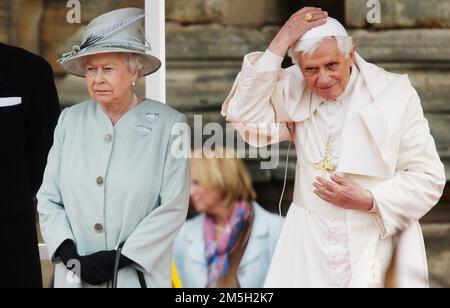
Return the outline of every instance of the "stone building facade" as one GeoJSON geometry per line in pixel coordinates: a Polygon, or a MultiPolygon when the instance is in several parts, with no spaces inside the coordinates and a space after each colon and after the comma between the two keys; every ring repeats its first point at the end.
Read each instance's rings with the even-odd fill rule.
{"type": "MultiPolygon", "coordinates": [[[[264,51],[280,26],[290,15],[303,6],[310,5],[319,6],[327,10],[347,26],[359,47],[359,51],[364,58],[391,71],[408,74],[419,93],[441,156],[447,167],[447,175],[450,180],[450,0],[302,0],[166,0],[167,42],[167,100],[168,104],[188,114],[191,120],[195,114],[201,114],[205,123],[212,121],[225,125],[225,121],[219,114],[221,104],[228,93],[239,69],[244,55],[252,51],[264,51]],[[380,2],[381,24],[368,24],[367,17],[373,8],[369,5],[380,2]]],[[[20,46],[44,56],[53,66],[63,107],[72,105],[83,100],[87,97],[83,79],[65,75],[55,61],[62,53],[71,49],[72,45],[80,40],[84,27],[93,17],[110,10],[131,6],[144,8],[144,0],[81,0],[81,24],[67,24],[66,15],[69,10],[66,0],[0,0],[0,41],[20,46]]],[[[441,203],[424,221],[432,274],[438,284],[450,286],[450,197],[447,192],[441,203]]],[[[253,175],[260,201],[265,207],[276,210],[284,176],[286,145],[282,145],[280,157],[282,161],[279,168],[269,171],[260,170],[258,161],[251,159],[248,163],[253,175]]],[[[289,183],[283,206],[287,210],[292,193],[295,162],[295,155],[292,150],[289,166],[289,183]]],[[[139,91],[143,94],[143,83],[139,91]]]]}

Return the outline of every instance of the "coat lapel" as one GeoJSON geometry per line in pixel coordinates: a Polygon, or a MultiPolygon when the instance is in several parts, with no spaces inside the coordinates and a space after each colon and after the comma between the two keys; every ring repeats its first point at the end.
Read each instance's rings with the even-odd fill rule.
{"type": "Polygon", "coordinates": [[[322,101],[317,95],[313,95],[312,91],[306,87],[305,80],[300,69],[296,64],[287,69],[288,73],[283,88],[283,94],[278,94],[279,98],[274,100],[276,113],[280,117],[280,121],[292,122],[296,123],[305,121],[311,117],[320,105],[322,101]],[[286,101],[286,106],[279,106],[283,101],[286,101]],[[286,95],[286,99],[281,96],[286,95]],[[279,105],[276,105],[277,101],[279,105]]]}
{"type": "Polygon", "coordinates": [[[186,275],[189,275],[193,277],[186,277],[189,281],[194,281],[196,286],[201,286],[203,287],[207,285],[208,274],[208,270],[207,263],[205,256],[205,249],[204,230],[203,230],[205,219],[205,215],[201,215],[193,219],[195,220],[192,228],[187,238],[187,242],[184,247],[187,249],[186,256],[186,264],[190,264],[189,269],[185,269],[186,275]]]}
{"type": "Polygon", "coordinates": [[[389,172],[395,173],[401,137],[401,129],[403,121],[401,121],[402,114],[406,110],[404,106],[409,101],[409,97],[411,85],[407,76],[404,75],[397,78],[394,83],[387,88],[373,103],[360,111],[361,116],[382,157],[384,162],[388,168],[389,172]]]}

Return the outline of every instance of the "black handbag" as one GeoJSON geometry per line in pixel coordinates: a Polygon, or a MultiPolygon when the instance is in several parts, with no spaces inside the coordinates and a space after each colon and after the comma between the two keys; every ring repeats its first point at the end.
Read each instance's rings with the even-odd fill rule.
{"type": "MultiPolygon", "coordinates": [[[[125,244],[125,242],[124,242],[119,245],[119,246],[117,250],[114,266],[114,273],[112,283],[112,288],[115,289],[117,288],[118,279],[118,275],[120,267],[120,261],[122,254],[122,250],[125,244]]],[[[142,272],[136,269],[136,271],[139,281],[141,288],[145,289],[148,287],[147,286],[144,275],[142,272]]]]}

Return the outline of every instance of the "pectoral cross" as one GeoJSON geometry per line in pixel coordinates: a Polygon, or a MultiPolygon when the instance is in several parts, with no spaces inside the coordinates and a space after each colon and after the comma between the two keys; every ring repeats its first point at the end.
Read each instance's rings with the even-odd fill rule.
{"type": "Polygon", "coordinates": [[[336,166],[332,160],[331,155],[332,147],[332,143],[331,136],[328,140],[325,153],[322,161],[318,163],[314,164],[313,163],[314,170],[321,170],[322,172],[322,177],[326,177],[326,174],[332,172],[336,170],[336,166]]]}

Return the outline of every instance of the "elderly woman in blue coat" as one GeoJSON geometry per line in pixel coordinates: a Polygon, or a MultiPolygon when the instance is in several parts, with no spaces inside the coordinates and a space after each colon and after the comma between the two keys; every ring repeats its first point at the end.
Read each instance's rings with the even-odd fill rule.
{"type": "Polygon", "coordinates": [[[67,109],[62,114],[55,132],[55,140],[49,156],[43,184],[38,194],[38,207],[42,232],[50,254],[56,264],[55,287],[110,287],[116,263],[119,267],[117,287],[171,287],[172,280],[171,269],[173,242],[186,217],[189,198],[189,161],[173,151],[177,144],[188,141],[181,136],[172,133],[174,126],[185,124],[185,116],[159,102],[138,98],[133,89],[138,78],[156,72],[161,65],[159,60],[147,53],[143,28],[144,12],[139,9],[124,9],[108,13],[97,18],[88,25],[82,46],[75,46],[72,52],[63,56],[60,62],[68,73],[86,78],[91,99],[67,109]],[[123,246],[119,261],[115,263],[118,247],[123,246]]]}
{"type": "Polygon", "coordinates": [[[195,210],[201,214],[186,223],[175,242],[174,255],[179,275],[184,287],[195,288],[262,288],[282,226],[282,219],[276,215],[269,213],[255,202],[256,196],[249,173],[243,162],[229,149],[218,148],[206,155],[197,153],[192,161],[191,188],[191,200],[195,210]]]}

